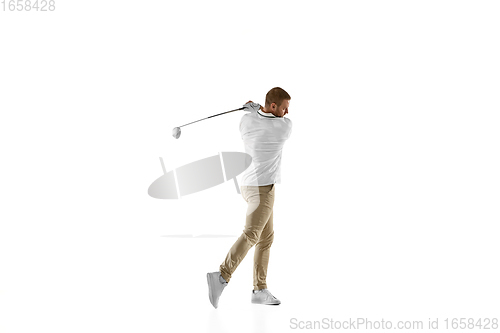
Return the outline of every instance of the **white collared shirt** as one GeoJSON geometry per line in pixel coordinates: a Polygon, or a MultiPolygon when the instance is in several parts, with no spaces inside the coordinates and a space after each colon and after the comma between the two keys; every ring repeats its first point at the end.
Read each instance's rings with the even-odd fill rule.
{"type": "Polygon", "coordinates": [[[288,118],[275,116],[271,113],[266,113],[259,109],[257,112],[251,112],[241,117],[240,125],[240,134],[244,144],[245,152],[252,157],[252,163],[242,174],[241,186],[261,186],[281,183],[281,165],[282,151],[286,140],[290,137],[292,128],[292,121],[288,118]]]}
{"type": "Polygon", "coordinates": [[[263,111],[259,109],[258,112],[261,115],[265,117],[276,118],[276,116],[274,114],[270,113],[263,112],[263,111]]]}

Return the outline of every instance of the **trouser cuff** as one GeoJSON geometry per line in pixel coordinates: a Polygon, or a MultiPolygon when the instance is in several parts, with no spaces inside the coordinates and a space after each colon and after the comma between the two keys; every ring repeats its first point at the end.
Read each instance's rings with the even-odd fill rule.
{"type": "Polygon", "coordinates": [[[229,282],[230,278],[225,272],[221,271],[219,272],[221,272],[221,276],[223,277],[226,282],[229,282]]]}

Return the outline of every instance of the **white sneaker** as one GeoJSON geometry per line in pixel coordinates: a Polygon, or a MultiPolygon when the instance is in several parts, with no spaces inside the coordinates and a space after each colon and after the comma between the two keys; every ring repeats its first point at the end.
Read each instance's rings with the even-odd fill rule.
{"type": "Polygon", "coordinates": [[[221,294],[224,289],[228,284],[228,282],[222,282],[225,281],[222,277],[220,271],[216,271],[218,272],[207,273],[207,280],[209,292],[209,298],[212,305],[217,309],[218,305],[219,298],[221,294]]]}
{"type": "Polygon", "coordinates": [[[262,289],[260,290],[252,290],[252,303],[257,304],[274,305],[278,305],[282,302],[272,295],[268,289],[262,289]]]}

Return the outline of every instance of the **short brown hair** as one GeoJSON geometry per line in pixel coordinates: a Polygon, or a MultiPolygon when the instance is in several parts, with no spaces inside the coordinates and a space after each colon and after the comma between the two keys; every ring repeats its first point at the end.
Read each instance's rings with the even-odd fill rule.
{"type": "Polygon", "coordinates": [[[286,91],[279,87],[274,87],[266,94],[265,107],[270,107],[272,103],[276,103],[277,106],[280,106],[284,100],[290,100],[291,98],[289,94],[286,91]]]}

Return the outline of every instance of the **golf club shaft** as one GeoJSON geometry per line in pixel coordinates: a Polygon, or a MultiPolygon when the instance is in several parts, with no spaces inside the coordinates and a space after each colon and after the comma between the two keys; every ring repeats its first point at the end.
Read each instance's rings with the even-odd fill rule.
{"type": "Polygon", "coordinates": [[[214,115],[210,116],[206,118],[201,119],[187,124],[180,126],[179,125],[179,129],[181,127],[187,126],[187,125],[195,123],[200,121],[203,120],[211,118],[217,116],[231,112],[237,111],[245,109],[245,107],[243,107],[241,108],[229,111],[214,115]]]}

